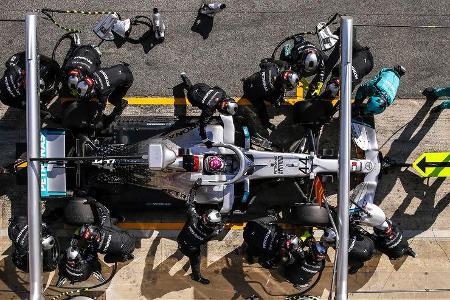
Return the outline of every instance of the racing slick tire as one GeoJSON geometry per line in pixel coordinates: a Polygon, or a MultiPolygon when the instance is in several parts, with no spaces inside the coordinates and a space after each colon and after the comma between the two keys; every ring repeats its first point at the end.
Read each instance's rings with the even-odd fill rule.
{"type": "Polygon", "coordinates": [[[288,207],[287,211],[283,213],[284,216],[286,212],[286,221],[291,224],[302,226],[322,227],[326,227],[331,225],[328,213],[326,208],[319,205],[315,203],[296,203],[289,207],[288,207]]]}
{"type": "Polygon", "coordinates": [[[77,225],[90,224],[95,223],[94,214],[90,205],[85,204],[86,198],[82,197],[74,197],[69,200],[64,210],[64,218],[66,223],[72,225],[77,225]]]}

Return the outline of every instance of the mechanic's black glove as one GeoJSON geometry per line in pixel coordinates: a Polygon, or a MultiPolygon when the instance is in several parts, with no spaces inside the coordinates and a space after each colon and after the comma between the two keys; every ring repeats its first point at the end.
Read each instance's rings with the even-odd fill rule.
{"type": "Polygon", "coordinates": [[[207,148],[211,148],[213,145],[213,143],[209,140],[205,141],[204,144],[205,144],[207,148]]]}

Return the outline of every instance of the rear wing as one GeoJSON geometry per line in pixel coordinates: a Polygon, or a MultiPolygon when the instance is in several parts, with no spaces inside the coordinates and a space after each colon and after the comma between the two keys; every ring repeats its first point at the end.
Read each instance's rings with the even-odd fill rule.
{"type": "MultiPolygon", "coordinates": [[[[47,163],[41,163],[41,197],[63,197],[67,196],[66,181],[66,174],[65,163],[53,162],[49,162],[47,163]]],[[[42,129],[40,139],[41,158],[59,158],[65,156],[65,131],[58,129],[42,129]]]]}

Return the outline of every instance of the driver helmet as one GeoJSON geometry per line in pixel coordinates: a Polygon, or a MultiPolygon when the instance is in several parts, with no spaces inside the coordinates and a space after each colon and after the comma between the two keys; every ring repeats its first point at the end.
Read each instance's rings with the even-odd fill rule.
{"type": "Polygon", "coordinates": [[[294,72],[291,70],[281,71],[280,77],[282,81],[283,86],[288,90],[291,90],[297,86],[299,81],[300,80],[298,75],[294,72]]]}
{"type": "Polygon", "coordinates": [[[314,74],[316,71],[318,67],[319,63],[319,55],[317,49],[311,47],[303,50],[299,53],[297,62],[297,66],[299,70],[303,73],[308,74],[314,74]]]}
{"type": "Polygon", "coordinates": [[[221,101],[219,105],[219,111],[228,115],[233,115],[237,112],[238,106],[238,105],[233,98],[228,97],[221,100],[221,101]]]}
{"type": "Polygon", "coordinates": [[[210,173],[218,173],[223,172],[225,168],[225,164],[224,159],[219,156],[213,155],[205,158],[205,164],[204,162],[205,168],[205,170],[210,173]]]}
{"type": "Polygon", "coordinates": [[[222,220],[220,212],[214,209],[211,209],[207,211],[202,215],[203,224],[207,227],[211,228],[215,228],[221,225],[221,222],[222,220]]]}

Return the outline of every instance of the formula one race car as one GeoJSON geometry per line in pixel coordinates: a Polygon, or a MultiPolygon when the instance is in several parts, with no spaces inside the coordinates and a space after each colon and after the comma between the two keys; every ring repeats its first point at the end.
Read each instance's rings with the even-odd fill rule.
{"type": "MultiPolygon", "coordinates": [[[[202,187],[198,190],[196,201],[200,204],[219,205],[223,214],[229,213],[248,202],[252,186],[266,180],[278,180],[301,179],[298,203],[311,202],[311,194],[301,191],[306,189],[302,185],[313,182],[317,175],[338,173],[338,158],[328,158],[320,156],[315,150],[323,120],[316,118],[316,122],[308,121],[303,124],[310,132],[304,139],[298,141],[287,151],[256,150],[252,143],[253,139],[247,126],[236,121],[230,116],[220,116],[217,123],[207,126],[207,134],[214,144],[212,148],[205,147],[201,140],[197,123],[187,119],[170,122],[135,120],[121,121],[115,125],[110,135],[89,138],[82,134],[73,135],[71,131],[47,128],[42,130],[41,147],[42,151],[41,189],[43,197],[71,197],[74,190],[88,190],[106,185],[111,188],[124,185],[162,191],[173,198],[184,200],[197,179],[202,178],[202,187]]],[[[368,202],[372,202],[376,187],[380,166],[374,126],[354,120],[352,127],[355,144],[364,152],[365,157],[351,160],[351,171],[365,175],[363,185],[359,189],[356,201],[361,206],[368,202]]],[[[295,214],[317,218],[318,223],[322,217],[324,223],[329,224],[328,215],[321,206],[297,206],[295,214]]]]}

